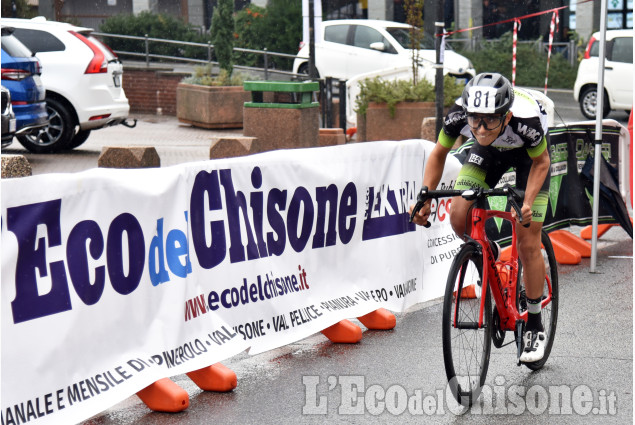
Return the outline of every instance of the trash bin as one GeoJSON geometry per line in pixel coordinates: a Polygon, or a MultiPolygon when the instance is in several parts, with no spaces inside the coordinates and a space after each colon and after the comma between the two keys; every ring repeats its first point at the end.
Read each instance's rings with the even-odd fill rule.
{"type": "Polygon", "coordinates": [[[245,81],[244,86],[245,91],[251,91],[252,101],[244,103],[243,114],[243,135],[249,137],[256,137],[256,152],[301,147],[314,147],[319,146],[319,103],[313,101],[314,93],[319,90],[319,82],[245,81]],[[273,93],[273,102],[264,102],[266,93],[273,93]]]}

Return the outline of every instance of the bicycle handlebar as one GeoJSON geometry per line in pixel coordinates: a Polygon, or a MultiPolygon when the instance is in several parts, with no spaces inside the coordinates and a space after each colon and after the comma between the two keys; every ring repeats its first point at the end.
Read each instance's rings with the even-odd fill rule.
{"type": "MultiPolygon", "coordinates": [[[[509,185],[506,185],[500,188],[486,189],[481,188],[464,190],[449,189],[443,190],[430,190],[425,186],[421,189],[418,195],[417,200],[410,217],[410,222],[412,222],[414,217],[423,206],[428,199],[436,199],[446,197],[462,196],[465,200],[475,200],[486,197],[493,196],[506,196],[512,207],[516,212],[520,223],[522,224],[522,217],[521,208],[518,203],[523,201],[524,197],[524,191],[515,188],[509,185]]],[[[429,228],[432,223],[428,222],[423,226],[429,228]]],[[[530,223],[528,223],[523,227],[529,227],[530,223]]]]}

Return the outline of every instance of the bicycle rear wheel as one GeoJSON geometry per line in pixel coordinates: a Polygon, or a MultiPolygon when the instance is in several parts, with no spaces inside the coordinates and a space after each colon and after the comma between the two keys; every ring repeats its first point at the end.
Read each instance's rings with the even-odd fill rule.
{"type": "Polygon", "coordinates": [[[492,311],[489,290],[482,291],[480,283],[482,278],[482,257],[473,245],[465,244],[456,256],[450,269],[446,286],[443,309],[442,337],[444,360],[447,378],[453,395],[462,406],[469,407],[478,399],[487,374],[491,347],[491,317],[492,311]],[[485,308],[483,316],[483,326],[478,329],[481,298],[485,296],[485,308]],[[469,288],[473,285],[474,291],[469,288]]]}
{"type": "MultiPolygon", "coordinates": [[[[530,363],[523,363],[529,368],[533,370],[537,370],[543,367],[547,360],[551,352],[556,331],[558,311],[558,299],[559,293],[557,263],[550,239],[544,229],[541,236],[542,246],[541,250],[543,259],[545,263],[545,279],[543,291],[543,300],[547,298],[549,294],[549,284],[551,284],[551,301],[541,309],[541,320],[547,339],[544,356],[541,360],[530,363]]],[[[522,266],[519,260],[519,274],[517,284],[517,307],[520,314],[527,310],[527,305],[524,282],[522,272],[522,266]]]]}

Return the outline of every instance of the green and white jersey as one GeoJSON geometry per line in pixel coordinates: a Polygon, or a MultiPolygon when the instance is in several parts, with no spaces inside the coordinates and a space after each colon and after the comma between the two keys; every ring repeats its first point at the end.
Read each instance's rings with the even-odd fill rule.
{"type": "MultiPolygon", "coordinates": [[[[526,149],[530,157],[537,157],[547,148],[546,136],[548,129],[546,112],[535,98],[528,92],[519,88],[514,88],[514,99],[511,109],[512,117],[509,123],[491,145],[501,150],[506,150],[520,148],[526,149]]],[[[466,113],[463,111],[461,98],[459,98],[444,119],[443,128],[439,136],[439,141],[444,147],[451,148],[458,136],[463,135],[469,138],[473,138],[472,130],[467,123],[466,113]]]]}

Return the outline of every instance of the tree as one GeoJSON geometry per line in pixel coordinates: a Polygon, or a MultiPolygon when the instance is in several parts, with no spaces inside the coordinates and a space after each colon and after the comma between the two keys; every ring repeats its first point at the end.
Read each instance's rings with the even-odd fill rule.
{"type": "Polygon", "coordinates": [[[26,0],[3,0],[1,7],[1,13],[3,17],[13,17],[13,6],[15,3],[16,11],[16,18],[31,18],[36,16],[36,12],[31,9],[28,5],[26,0]]]}
{"type": "Polygon", "coordinates": [[[233,0],[219,0],[214,12],[211,25],[211,34],[215,52],[220,68],[226,70],[229,76],[233,73],[233,63],[232,56],[233,52],[234,30],[233,5],[233,0]]]}
{"type": "Polygon", "coordinates": [[[417,85],[418,79],[418,73],[420,61],[420,46],[423,36],[423,21],[422,17],[423,5],[423,0],[405,0],[404,6],[407,16],[407,24],[411,25],[410,32],[410,48],[412,51],[412,66],[413,84],[417,85]]]}

